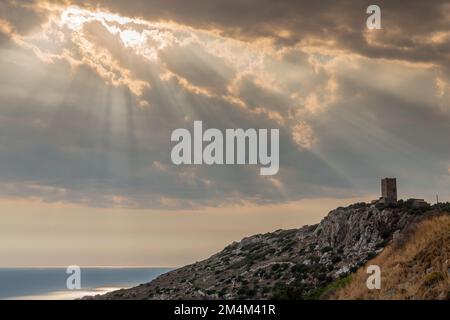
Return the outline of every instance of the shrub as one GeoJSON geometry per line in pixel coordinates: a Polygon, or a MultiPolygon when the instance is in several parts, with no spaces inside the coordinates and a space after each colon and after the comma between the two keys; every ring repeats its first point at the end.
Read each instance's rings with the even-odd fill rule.
{"type": "Polygon", "coordinates": [[[341,261],[342,260],[340,256],[335,255],[335,256],[332,257],[331,260],[332,263],[335,264],[341,261]]]}
{"type": "Polygon", "coordinates": [[[332,251],[332,247],[327,246],[321,249],[322,254],[323,253],[327,253],[326,252],[332,251]]]}
{"type": "Polygon", "coordinates": [[[425,275],[423,284],[426,286],[430,287],[433,286],[439,282],[445,280],[445,276],[440,272],[432,272],[426,275],[425,275]]]}
{"type": "Polygon", "coordinates": [[[294,281],[294,282],[288,285],[287,285],[283,283],[279,283],[274,286],[274,289],[271,296],[271,299],[278,300],[304,300],[303,296],[305,288],[303,284],[298,281],[294,281]]]}
{"type": "Polygon", "coordinates": [[[311,290],[305,297],[305,299],[310,300],[318,300],[327,298],[330,294],[339,289],[342,288],[351,282],[351,277],[350,275],[331,283],[326,286],[319,288],[311,290]]]}
{"type": "Polygon", "coordinates": [[[250,288],[246,286],[242,286],[237,292],[240,298],[251,298],[255,296],[256,292],[255,290],[250,288]]]}
{"type": "Polygon", "coordinates": [[[310,267],[304,264],[298,264],[291,267],[291,272],[295,275],[301,274],[303,273],[307,273],[309,271],[310,267]]]}
{"type": "Polygon", "coordinates": [[[271,267],[272,271],[276,271],[280,268],[280,264],[276,264],[272,265],[272,269],[271,267]]]}

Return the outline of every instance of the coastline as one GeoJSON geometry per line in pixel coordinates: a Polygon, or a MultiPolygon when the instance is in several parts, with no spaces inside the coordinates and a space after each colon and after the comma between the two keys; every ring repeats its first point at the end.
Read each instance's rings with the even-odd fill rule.
{"type": "Polygon", "coordinates": [[[86,296],[93,296],[101,294],[105,294],[117,290],[131,288],[129,287],[98,287],[100,288],[88,289],[84,289],[69,291],[70,290],[64,291],[54,291],[46,293],[33,295],[18,296],[5,299],[6,300],[67,300],[74,300],[79,299],[86,296]]]}
{"type": "Polygon", "coordinates": [[[170,268],[156,268],[118,267],[101,268],[98,267],[94,268],[83,268],[81,271],[81,289],[68,290],[66,286],[67,277],[66,268],[18,268],[0,269],[0,300],[68,300],[79,299],[83,297],[106,294],[112,291],[129,288],[151,281],[157,277],[171,270],[170,268]]]}

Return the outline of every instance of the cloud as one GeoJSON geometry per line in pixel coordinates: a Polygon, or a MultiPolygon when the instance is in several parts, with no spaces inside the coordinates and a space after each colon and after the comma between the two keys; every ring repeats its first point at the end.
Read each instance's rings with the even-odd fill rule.
{"type": "MultiPolygon", "coordinates": [[[[236,0],[224,2],[219,1],[199,0],[190,2],[169,0],[134,1],[126,4],[121,0],[90,2],[90,6],[99,5],[115,12],[120,12],[124,15],[144,18],[150,21],[174,21],[197,28],[215,30],[224,36],[251,41],[260,38],[272,38],[278,46],[289,46],[298,44],[307,45],[320,44],[330,48],[341,49],[373,58],[397,59],[407,61],[432,63],[444,67],[448,62],[449,42],[444,40],[448,31],[450,6],[446,0],[440,0],[429,3],[418,1],[382,1],[378,3],[382,10],[382,31],[368,32],[364,26],[367,18],[366,9],[371,3],[363,1],[359,2],[345,0],[316,2],[304,0],[290,0],[279,2],[267,0],[253,0],[244,2],[236,0]]],[[[74,1],[83,6],[83,1],[74,1]]]]}
{"type": "Polygon", "coordinates": [[[187,80],[191,84],[203,88],[216,94],[226,94],[227,88],[231,79],[233,79],[235,71],[222,59],[208,52],[202,47],[197,44],[189,44],[185,46],[170,46],[161,51],[159,56],[168,71],[172,72],[181,77],[187,80]]]}
{"type": "Polygon", "coordinates": [[[197,1],[193,3],[166,1],[101,2],[81,3],[82,8],[68,7],[57,1],[28,2],[22,5],[8,1],[3,4],[34,13],[37,18],[26,25],[9,17],[0,19],[0,31],[10,39],[14,33],[16,41],[1,44],[0,66],[4,72],[0,75],[0,183],[5,197],[36,197],[49,201],[74,202],[92,206],[108,206],[177,208],[247,202],[266,203],[288,201],[311,197],[340,197],[370,192],[380,176],[392,174],[417,185],[447,185],[449,154],[445,137],[449,135],[449,78],[445,65],[448,54],[443,3],[436,1],[422,13],[433,20],[425,25],[407,23],[423,9],[420,2],[411,2],[407,14],[390,2],[383,5],[383,29],[379,34],[365,32],[365,7],[348,1],[320,2],[226,2],[197,1]],[[170,133],[177,128],[191,129],[194,120],[202,120],[206,128],[280,128],[280,173],[274,178],[261,177],[256,166],[173,166],[170,160],[170,133]]]}
{"type": "MultiPolygon", "coordinates": [[[[278,180],[287,187],[274,192],[273,180],[263,178],[258,173],[258,167],[176,167],[170,163],[170,132],[179,127],[191,128],[194,119],[202,119],[207,127],[222,128],[278,127],[278,123],[261,113],[254,113],[252,109],[236,106],[220,96],[209,96],[195,93],[183,86],[176,78],[162,79],[149,75],[149,80],[152,84],[140,98],[151,102],[151,107],[143,108],[138,106],[136,98],[125,85],[114,86],[105,82],[101,75],[87,65],[70,72],[70,64],[62,60],[49,64],[32,59],[33,52],[23,53],[21,65],[2,65],[7,74],[15,74],[14,83],[7,80],[12,88],[21,87],[22,91],[4,89],[0,96],[3,107],[1,111],[2,124],[0,132],[5,139],[0,158],[0,165],[3,169],[0,180],[8,184],[4,196],[42,197],[48,201],[61,201],[76,202],[94,206],[107,206],[158,207],[173,208],[250,201],[261,203],[282,201],[315,194],[321,184],[345,184],[345,180],[333,178],[333,172],[324,165],[320,170],[322,174],[312,176],[299,171],[294,165],[300,161],[306,166],[318,166],[321,162],[311,154],[294,153],[286,160],[278,180]],[[314,183],[299,184],[303,177],[314,183]],[[64,189],[65,193],[56,193],[50,188],[64,189]],[[31,69],[34,75],[33,79],[26,77],[31,69]],[[45,186],[45,188],[33,189],[29,185],[45,186]],[[71,74],[71,78],[63,78],[67,74],[71,74]]],[[[289,131],[282,130],[282,145],[288,152],[291,146],[289,131]]]]}
{"type": "Polygon", "coordinates": [[[305,149],[311,148],[316,139],[315,137],[312,129],[307,123],[303,122],[299,122],[298,124],[294,126],[293,131],[292,133],[294,142],[301,148],[307,148],[305,149]]]}

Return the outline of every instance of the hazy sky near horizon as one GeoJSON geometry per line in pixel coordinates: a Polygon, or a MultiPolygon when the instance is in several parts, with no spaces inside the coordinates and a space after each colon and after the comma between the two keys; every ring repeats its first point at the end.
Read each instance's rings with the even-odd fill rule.
{"type": "Polygon", "coordinates": [[[316,1],[214,0],[183,1],[165,0],[105,1],[5,0],[0,3],[0,226],[0,266],[66,264],[69,252],[83,265],[176,265],[210,254],[231,240],[257,232],[315,222],[335,205],[377,197],[380,177],[397,176],[400,196],[433,199],[437,192],[443,200],[450,200],[450,2],[446,1],[381,1],[382,30],[367,30],[366,25],[368,1],[316,1]],[[274,176],[259,176],[259,166],[174,166],[170,159],[170,133],[177,128],[192,129],[194,120],[202,120],[205,128],[280,128],[280,172],[274,176]],[[162,235],[184,235],[189,240],[186,250],[177,253],[174,241],[162,235]]]}

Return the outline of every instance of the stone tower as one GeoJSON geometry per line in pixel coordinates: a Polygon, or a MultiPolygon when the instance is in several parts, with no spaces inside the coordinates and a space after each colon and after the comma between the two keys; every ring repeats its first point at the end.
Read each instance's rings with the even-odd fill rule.
{"type": "Polygon", "coordinates": [[[381,185],[382,199],[384,203],[385,204],[389,204],[396,203],[397,201],[397,191],[396,178],[385,178],[381,180],[381,185]]]}

